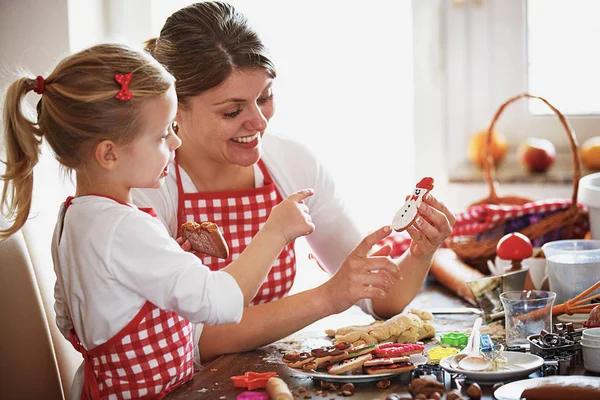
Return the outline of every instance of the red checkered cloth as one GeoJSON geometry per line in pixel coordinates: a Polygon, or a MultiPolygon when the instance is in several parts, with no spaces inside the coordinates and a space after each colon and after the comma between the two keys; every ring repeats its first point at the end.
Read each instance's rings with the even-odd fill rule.
{"type": "MultiPolygon", "coordinates": [[[[225,267],[238,257],[265,223],[272,209],[282,201],[282,197],[275,186],[263,163],[259,160],[259,164],[264,176],[264,186],[253,189],[222,192],[196,193],[184,193],[178,165],[176,163],[176,174],[178,189],[178,227],[188,221],[194,221],[198,223],[210,221],[218,225],[229,248],[231,254],[225,260],[210,256],[202,256],[202,262],[212,270],[216,271],[225,267]]],[[[290,290],[294,281],[296,273],[296,260],[294,248],[294,241],[286,245],[272,266],[268,276],[251,302],[252,305],[270,302],[284,297],[290,290]]]]}
{"type": "Polygon", "coordinates": [[[379,242],[378,245],[381,246],[390,245],[392,248],[392,253],[389,255],[393,258],[398,257],[408,250],[412,241],[412,240],[406,231],[399,232],[393,231],[391,234],[379,242]]]}
{"type": "Polygon", "coordinates": [[[84,384],[81,399],[160,399],[183,383],[193,379],[193,342],[192,327],[190,323],[173,312],[161,310],[149,302],[146,303],[130,323],[111,339],[105,343],[88,351],[81,345],[74,330],[71,330],[71,342],[77,351],[81,352],[85,360],[84,384]]]}
{"type": "MultiPolygon", "coordinates": [[[[481,234],[501,225],[508,223],[512,220],[524,217],[536,215],[538,218],[542,218],[546,215],[569,208],[571,204],[571,200],[557,199],[552,199],[532,202],[517,206],[511,205],[498,205],[484,204],[473,206],[461,211],[455,213],[456,218],[456,222],[453,228],[452,236],[473,235],[481,234]]],[[[404,231],[399,233],[395,232],[378,243],[381,246],[388,244],[392,246],[392,257],[398,257],[410,247],[411,237],[404,231]]],[[[583,237],[586,231],[587,224],[579,224],[574,227],[574,237],[583,237]]],[[[529,225],[532,221],[522,221],[520,224],[514,223],[514,227],[507,227],[506,231],[513,231],[525,226],[529,225]]],[[[579,205],[580,208],[585,209],[585,205],[579,205]]]]}
{"type": "Polygon", "coordinates": [[[453,228],[452,236],[471,235],[482,233],[516,218],[522,217],[535,214],[545,214],[560,211],[569,208],[571,204],[571,200],[554,199],[546,200],[536,201],[517,206],[513,205],[500,205],[484,204],[472,206],[455,214],[456,218],[456,222],[453,228]]]}

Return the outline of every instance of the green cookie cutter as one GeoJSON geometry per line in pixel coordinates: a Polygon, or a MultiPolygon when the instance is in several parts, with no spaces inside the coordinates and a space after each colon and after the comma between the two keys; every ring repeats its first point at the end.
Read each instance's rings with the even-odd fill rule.
{"type": "Polygon", "coordinates": [[[468,342],[469,336],[463,333],[452,332],[450,333],[444,334],[440,336],[440,342],[443,344],[455,347],[462,349],[466,346],[468,342]]]}

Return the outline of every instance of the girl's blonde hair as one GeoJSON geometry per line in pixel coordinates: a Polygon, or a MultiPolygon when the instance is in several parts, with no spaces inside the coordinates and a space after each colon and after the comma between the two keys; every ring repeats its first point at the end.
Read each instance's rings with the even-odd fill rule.
{"type": "Polygon", "coordinates": [[[30,120],[24,99],[28,92],[41,89],[36,78],[21,77],[9,86],[6,95],[3,116],[3,137],[6,150],[5,173],[1,178],[4,182],[0,205],[7,218],[13,221],[12,225],[0,232],[0,239],[6,238],[22,228],[29,216],[33,186],[33,168],[37,164],[41,149],[42,138],[46,139],[57,159],[68,171],[80,168],[92,157],[95,146],[103,140],[110,140],[122,144],[129,144],[140,131],[143,118],[139,113],[140,105],[148,98],[165,94],[174,83],[174,78],[154,59],[146,54],[123,45],[113,44],[105,44],[95,46],[72,55],[60,62],[51,74],[46,77],[41,98],[37,104],[37,119],[30,120]],[[125,101],[114,98],[121,88],[114,75],[133,73],[129,88],[134,98],[125,101]]]}

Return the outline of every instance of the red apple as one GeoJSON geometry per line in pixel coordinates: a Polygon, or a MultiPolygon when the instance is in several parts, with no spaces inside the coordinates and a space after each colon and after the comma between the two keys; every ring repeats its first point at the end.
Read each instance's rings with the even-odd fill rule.
{"type": "Polygon", "coordinates": [[[541,138],[532,138],[530,137],[520,144],[517,151],[517,158],[522,167],[529,172],[544,172],[548,170],[554,162],[556,158],[556,151],[554,145],[549,140],[541,138]]]}

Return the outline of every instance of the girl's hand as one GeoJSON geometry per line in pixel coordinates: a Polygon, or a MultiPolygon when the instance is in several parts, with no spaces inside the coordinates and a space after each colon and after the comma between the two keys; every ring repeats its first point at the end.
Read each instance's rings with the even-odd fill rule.
{"type": "Polygon", "coordinates": [[[454,214],[448,210],[445,205],[430,194],[427,194],[419,207],[419,213],[414,223],[407,230],[413,241],[410,246],[410,250],[413,255],[419,258],[431,258],[437,249],[445,239],[449,237],[452,231],[452,227],[456,221],[454,214]]]}
{"type": "Polygon", "coordinates": [[[313,189],[304,189],[294,193],[274,207],[268,219],[265,224],[265,228],[278,232],[283,236],[286,244],[292,241],[298,237],[307,235],[313,232],[315,228],[310,215],[308,207],[304,203],[304,199],[314,194],[313,189]]]}
{"type": "Polygon", "coordinates": [[[179,237],[175,239],[177,242],[184,251],[189,252],[191,251],[191,243],[186,239],[181,238],[183,237],[179,237]]]}
{"type": "Polygon", "coordinates": [[[391,248],[385,246],[369,256],[371,248],[391,233],[391,226],[385,226],[365,237],[353,251],[349,254],[340,268],[332,278],[321,286],[329,299],[328,303],[332,308],[334,313],[342,312],[360,300],[366,298],[382,298],[389,290],[392,282],[392,278],[401,279],[401,275],[398,267],[388,255],[391,248]]]}

